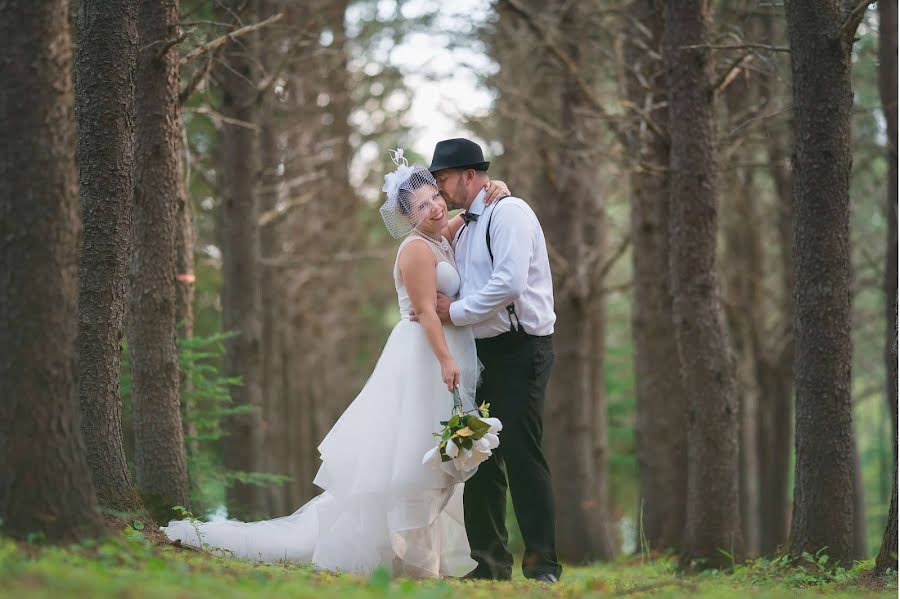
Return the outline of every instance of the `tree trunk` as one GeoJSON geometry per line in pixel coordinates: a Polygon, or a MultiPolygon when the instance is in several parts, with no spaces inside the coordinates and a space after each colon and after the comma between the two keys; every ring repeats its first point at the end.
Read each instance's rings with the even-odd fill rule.
{"type": "MultiPolygon", "coordinates": [[[[767,351],[760,352],[758,364],[761,390],[759,408],[760,492],[760,553],[771,556],[787,539],[790,508],[789,495],[789,473],[792,435],[794,360],[793,308],[794,276],[792,240],[794,215],[789,158],[789,128],[780,125],[767,135],[766,148],[769,175],[774,185],[775,197],[775,227],[778,243],[780,296],[777,302],[778,319],[773,344],[768,345],[767,351]]],[[[769,102],[778,92],[773,89],[773,77],[764,79],[762,93],[769,102]]],[[[777,39],[775,18],[770,16],[765,23],[769,40],[777,39]]]]}
{"type": "MultiPolygon", "coordinates": [[[[543,202],[542,220],[549,242],[572,268],[555,272],[555,311],[557,315],[554,337],[555,364],[548,391],[548,429],[545,440],[555,494],[557,550],[560,559],[571,564],[615,559],[616,549],[610,519],[605,391],[593,374],[604,369],[606,304],[601,280],[591,280],[588,254],[606,257],[606,205],[598,190],[596,168],[586,159],[597,140],[596,130],[584,113],[590,109],[573,76],[556,66],[562,73],[551,104],[557,110],[562,139],[548,149],[544,165],[546,180],[555,191],[535,199],[543,202]]],[[[575,63],[587,67],[584,21],[588,12],[572,3],[554,2],[551,7],[556,13],[565,51],[575,63]]]]}
{"type": "MultiPolygon", "coordinates": [[[[265,461],[263,465],[265,471],[280,474],[290,474],[289,457],[287,453],[289,435],[300,435],[299,431],[293,430],[287,418],[287,404],[291,399],[282,387],[284,365],[280,337],[285,322],[283,298],[284,281],[272,268],[261,269],[260,280],[262,403],[261,423],[264,431],[262,456],[265,461]]],[[[276,210],[279,204],[284,171],[279,168],[282,163],[279,102],[273,92],[267,92],[263,99],[260,120],[260,155],[262,160],[259,197],[260,213],[276,210]]],[[[284,36],[277,36],[271,30],[263,32],[264,38],[260,43],[260,61],[267,73],[276,68],[282,58],[278,49],[284,40],[284,36]]],[[[260,256],[264,259],[277,257],[280,253],[280,219],[260,226],[260,256]]],[[[288,486],[284,486],[265,489],[265,506],[267,514],[280,516],[291,512],[299,505],[288,502],[288,486]]],[[[277,11],[278,3],[271,0],[259,0],[258,5],[258,18],[263,21],[277,11]]]]}
{"type": "Polygon", "coordinates": [[[178,5],[176,0],[141,0],[138,17],[140,51],[137,78],[137,115],[134,235],[130,266],[127,321],[132,367],[132,394],[134,409],[136,479],[146,506],[161,522],[165,520],[172,505],[188,505],[188,481],[179,397],[179,368],[176,344],[176,247],[182,171],[180,148],[181,134],[178,100],[179,87],[177,46],[169,47],[168,42],[178,37],[178,5]]]}
{"type": "MultiPolygon", "coordinates": [[[[260,298],[258,266],[259,238],[258,217],[255,193],[258,170],[258,144],[255,130],[239,123],[256,123],[257,91],[253,82],[257,80],[251,49],[255,43],[254,35],[241,37],[241,43],[229,43],[223,53],[222,66],[214,71],[222,92],[221,114],[234,121],[224,123],[221,132],[222,165],[219,174],[223,196],[219,217],[219,231],[223,278],[222,300],[224,329],[238,333],[226,342],[225,376],[241,376],[242,385],[231,387],[232,404],[236,407],[250,408],[248,412],[234,415],[228,418],[223,458],[225,468],[232,472],[252,472],[260,470],[261,450],[260,412],[262,401],[261,376],[261,334],[259,318],[260,298]]],[[[264,513],[262,493],[258,487],[235,481],[227,488],[227,502],[230,516],[245,519],[264,513]]],[[[229,15],[240,11],[245,2],[241,0],[223,2],[222,20],[230,20],[229,15]]]]}
{"type": "MultiPolygon", "coordinates": [[[[764,282],[763,246],[761,234],[761,206],[754,187],[752,170],[735,168],[729,171],[726,182],[729,193],[724,209],[723,293],[730,336],[733,341],[736,358],[736,376],[738,383],[740,434],[740,498],[742,530],[746,554],[752,556],[759,553],[760,503],[759,425],[761,390],[757,377],[759,355],[763,352],[760,337],[765,329],[766,321],[763,286],[764,282]]],[[[746,105],[742,100],[750,98],[751,90],[737,81],[729,91],[729,104],[741,113],[746,105]]]]}
{"type": "Polygon", "coordinates": [[[805,551],[814,553],[825,547],[830,558],[848,564],[853,555],[853,471],[854,451],[850,389],[851,380],[849,203],[850,151],[850,116],[852,108],[851,61],[852,31],[841,33],[849,12],[836,0],[788,0],[785,4],[793,74],[794,140],[794,205],[795,317],[796,455],[794,501],[789,553],[798,556],[805,551]]]}
{"type": "Polygon", "coordinates": [[[102,506],[120,511],[140,511],[143,507],[132,482],[124,452],[121,416],[122,407],[119,387],[121,347],[124,330],[126,281],[131,239],[134,184],[135,80],[137,54],[137,6],[134,0],[82,0],[77,22],[76,85],[76,113],[78,121],[78,154],[83,237],[79,278],[79,329],[78,342],[81,415],[81,428],[98,500],[102,506]]]}
{"type": "Polygon", "coordinates": [[[684,529],[686,484],[686,402],[675,340],[668,258],[669,146],[665,87],[659,55],[664,25],[663,8],[654,0],[637,0],[630,7],[630,14],[640,26],[628,32],[625,53],[627,97],[636,107],[647,112],[658,131],[638,118],[628,129],[632,134],[630,152],[648,167],[631,173],[631,227],[633,274],[632,330],[635,352],[636,446],[640,493],[638,524],[641,541],[650,545],[646,549],[680,548],[684,529]]]}
{"type": "Polygon", "coordinates": [[[897,452],[898,374],[898,275],[898,202],[897,75],[897,31],[898,25],[897,0],[881,0],[878,5],[880,21],[879,26],[879,83],[882,105],[887,125],[888,188],[886,202],[886,215],[888,228],[884,287],[886,298],[886,330],[884,356],[887,386],[886,391],[886,402],[892,425],[892,444],[894,448],[894,476],[890,510],[881,548],[877,557],[875,571],[882,574],[888,569],[898,570],[897,503],[897,452]]]}
{"type": "Polygon", "coordinates": [[[0,340],[0,390],[0,517],[4,534],[20,540],[38,532],[48,541],[69,543],[104,532],[80,428],[76,356],[79,232],[78,197],[71,70],[72,61],[66,1],[13,0],[4,5],[8,16],[0,21],[0,49],[5,60],[0,71],[0,205],[0,340]]]}
{"type": "MultiPolygon", "coordinates": [[[[194,320],[193,305],[195,293],[194,252],[194,235],[191,202],[186,189],[186,184],[180,169],[177,197],[175,241],[176,279],[176,327],[179,340],[194,337],[194,320]]],[[[180,376],[180,386],[182,422],[188,455],[193,458],[197,458],[200,451],[196,423],[191,420],[192,400],[189,395],[193,388],[193,381],[189,373],[182,372],[180,376]]],[[[183,157],[182,132],[180,130],[176,150],[183,157]]],[[[179,115],[178,128],[182,129],[179,115]]]]}
{"type": "Polygon", "coordinates": [[[866,528],[865,501],[865,490],[862,469],[862,465],[859,453],[856,431],[854,429],[853,438],[853,545],[852,560],[862,560],[867,558],[868,554],[866,528]]]}
{"type": "Polygon", "coordinates": [[[684,47],[706,44],[710,14],[707,0],[673,0],[667,3],[663,53],[669,90],[669,116],[671,143],[670,263],[678,354],[688,396],[688,458],[686,522],[682,562],[689,567],[718,567],[732,563],[722,550],[739,560],[743,554],[739,497],[739,441],[738,410],[733,360],[718,295],[719,287],[714,264],[717,229],[718,175],[715,158],[709,49],[684,47]]]}

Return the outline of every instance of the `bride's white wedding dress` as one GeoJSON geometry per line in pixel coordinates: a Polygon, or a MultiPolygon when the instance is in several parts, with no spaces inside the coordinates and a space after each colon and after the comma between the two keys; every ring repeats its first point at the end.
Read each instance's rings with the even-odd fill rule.
{"type": "MultiPolygon", "coordinates": [[[[452,468],[438,469],[421,464],[423,456],[435,443],[432,433],[441,429],[439,421],[448,419],[454,402],[442,379],[439,365],[420,325],[409,321],[412,306],[395,263],[394,276],[402,320],[394,327],[369,381],[318,446],[322,463],[313,483],[325,491],[289,516],[258,522],[221,521],[206,523],[174,521],[162,529],[170,539],[194,546],[207,546],[250,560],[311,562],[321,568],[366,574],[381,565],[389,568],[394,575],[414,577],[460,576],[474,568],[464,526],[461,483],[475,471],[462,475],[452,468]]],[[[473,408],[479,368],[472,331],[469,327],[442,327],[450,351],[461,371],[461,393],[466,411],[473,408]]],[[[450,297],[458,296],[460,279],[447,244],[442,249],[413,233],[400,246],[397,257],[406,244],[418,239],[432,247],[438,260],[436,267],[437,289],[450,297]]]]}

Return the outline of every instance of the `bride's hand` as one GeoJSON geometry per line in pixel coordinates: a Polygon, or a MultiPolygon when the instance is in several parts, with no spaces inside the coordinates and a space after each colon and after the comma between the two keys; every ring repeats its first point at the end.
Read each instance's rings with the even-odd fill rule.
{"type": "Polygon", "coordinates": [[[450,392],[459,385],[460,379],[460,371],[455,362],[452,358],[448,358],[440,362],[442,380],[447,386],[450,392]]]}
{"type": "Polygon", "coordinates": [[[508,187],[503,181],[497,180],[489,181],[489,182],[486,188],[485,205],[489,205],[495,201],[511,195],[511,193],[508,187]]]}

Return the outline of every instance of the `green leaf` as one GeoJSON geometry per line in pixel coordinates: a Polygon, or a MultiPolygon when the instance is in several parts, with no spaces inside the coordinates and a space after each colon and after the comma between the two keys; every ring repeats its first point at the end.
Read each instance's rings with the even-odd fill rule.
{"type": "Polygon", "coordinates": [[[481,438],[490,429],[490,425],[479,419],[474,417],[471,417],[468,422],[468,427],[478,436],[474,438],[481,438]]]}

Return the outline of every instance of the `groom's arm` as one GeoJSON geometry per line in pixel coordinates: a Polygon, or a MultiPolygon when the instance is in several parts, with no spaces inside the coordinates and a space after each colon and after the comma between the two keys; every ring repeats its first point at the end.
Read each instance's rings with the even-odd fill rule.
{"type": "Polygon", "coordinates": [[[521,295],[525,289],[533,250],[532,235],[533,222],[531,214],[521,205],[512,203],[498,206],[491,221],[491,247],[494,257],[492,274],[488,282],[477,292],[450,304],[448,312],[450,321],[457,326],[471,325],[490,318],[521,295]]]}

